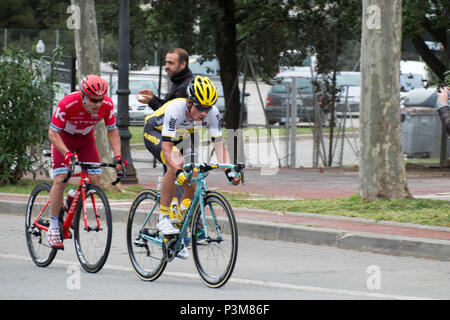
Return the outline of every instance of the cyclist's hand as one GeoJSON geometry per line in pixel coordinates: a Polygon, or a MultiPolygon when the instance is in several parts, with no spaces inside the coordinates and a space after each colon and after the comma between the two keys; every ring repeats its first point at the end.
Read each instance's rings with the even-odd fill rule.
{"type": "Polygon", "coordinates": [[[119,174],[123,174],[125,169],[127,165],[127,161],[124,159],[119,155],[117,155],[116,157],[115,155],[114,161],[113,161],[116,166],[116,169],[119,174]]]}
{"type": "Polygon", "coordinates": [[[76,162],[78,159],[77,155],[76,153],[68,152],[67,152],[64,157],[64,164],[68,167],[69,167],[73,164],[72,163],[71,157],[74,156],[76,162]]]}
{"type": "Polygon", "coordinates": [[[185,184],[184,183],[187,179],[185,172],[183,170],[179,169],[178,171],[177,169],[176,176],[176,183],[181,186],[181,185],[185,184]]]}
{"type": "Polygon", "coordinates": [[[241,181],[240,177],[237,176],[235,172],[234,173],[231,169],[227,169],[225,172],[225,174],[227,177],[230,183],[234,185],[239,185],[240,181],[241,181]]]}

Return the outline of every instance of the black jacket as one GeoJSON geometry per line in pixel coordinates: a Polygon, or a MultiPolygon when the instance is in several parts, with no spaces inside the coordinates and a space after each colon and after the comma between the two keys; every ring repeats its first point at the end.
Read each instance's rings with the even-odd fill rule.
{"type": "Polygon", "coordinates": [[[172,84],[170,90],[166,95],[165,99],[161,99],[156,96],[150,101],[148,105],[155,111],[161,107],[164,103],[170,100],[177,98],[186,98],[187,96],[186,90],[188,85],[190,81],[193,77],[191,70],[187,67],[180,72],[174,75],[171,79],[172,84]]]}

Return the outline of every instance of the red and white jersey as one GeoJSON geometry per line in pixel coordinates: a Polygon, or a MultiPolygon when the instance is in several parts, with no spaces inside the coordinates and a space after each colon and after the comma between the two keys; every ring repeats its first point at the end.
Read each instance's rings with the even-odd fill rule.
{"type": "Polygon", "coordinates": [[[104,119],[106,128],[110,130],[116,129],[116,121],[114,111],[114,106],[112,100],[108,96],[104,96],[104,100],[97,113],[92,115],[86,112],[80,92],[73,92],[73,93],[66,95],[58,104],[51,121],[50,128],[58,132],[63,130],[72,135],[86,135],[91,132],[96,124],[102,119],[104,119]]]}

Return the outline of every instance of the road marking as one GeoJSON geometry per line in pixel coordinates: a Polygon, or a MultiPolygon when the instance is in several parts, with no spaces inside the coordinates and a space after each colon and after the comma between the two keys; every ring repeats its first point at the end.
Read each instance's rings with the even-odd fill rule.
{"type": "MultiPolygon", "coordinates": [[[[434,298],[388,294],[350,290],[298,285],[294,284],[284,283],[272,281],[266,281],[236,278],[231,278],[228,282],[241,285],[249,285],[265,287],[277,289],[286,289],[319,293],[341,295],[365,298],[371,298],[393,300],[430,300],[434,298]]],[[[190,273],[165,271],[164,276],[193,279],[198,279],[200,278],[198,274],[190,273]]],[[[6,253],[0,253],[0,258],[11,259],[31,262],[31,257],[6,253]]],[[[105,264],[103,269],[128,272],[134,272],[133,267],[126,267],[108,264],[105,264]]],[[[64,265],[69,265],[78,264],[79,262],[75,260],[74,261],[55,259],[53,263],[64,265]]]]}

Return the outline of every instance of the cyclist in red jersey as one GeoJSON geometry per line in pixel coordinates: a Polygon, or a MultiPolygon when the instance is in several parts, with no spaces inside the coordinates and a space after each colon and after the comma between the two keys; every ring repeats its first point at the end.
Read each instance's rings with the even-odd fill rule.
{"type": "MultiPolygon", "coordinates": [[[[82,79],[79,91],[67,95],[59,102],[53,115],[48,134],[51,143],[52,157],[52,174],[54,182],[50,194],[51,218],[49,232],[49,242],[52,247],[58,249],[63,249],[63,244],[59,232],[58,215],[63,202],[63,196],[66,185],[62,181],[71,165],[71,157],[73,156],[80,161],[91,162],[100,162],[100,157],[97,148],[94,135],[94,127],[100,120],[104,119],[108,134],[109,143],[114,154],[114,161],[119,174],[123,172],[126,163],[121,156],[121,145],[115,118],[113,101],[106,95],[107,91],[107,82],[97,75],[88,75],[82,79]]],[[[101,176],[101,168],[89,171],[92,183],[99,184],[101,176]]]]}

